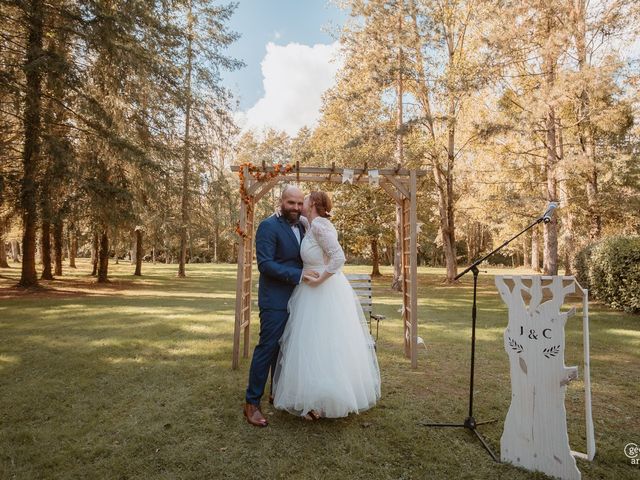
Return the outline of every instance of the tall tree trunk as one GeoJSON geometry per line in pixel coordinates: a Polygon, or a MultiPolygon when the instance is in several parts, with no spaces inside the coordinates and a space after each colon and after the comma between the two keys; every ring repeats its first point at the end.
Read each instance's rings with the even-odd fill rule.
{"type": "Polygon", "coordinates": [[[219,236],[220,228],[219,230],[220,221],[220,217],[219,202],[214,202],[214,233],[213,256],[213,262],[218,264],[218,256],[219,240],[220,240],[219,236]]]}
{"type": "Polygon", "coordinates": [[[77,255],[78,239],[78,235],[75,223],[70,222],[68,229],[69,263],[69,268],[77,268],[75,262],[77,255]]]}
{"type": "Polygon", "coordinates": [[[91,275],[96,276],[98,272],[98,259],[99,241],[99,237],[97,231],[93,231],[92,248],[91,255],[92,267],[92,271],[91,275]]]}
{"type": "Polygon", "coordinates": [[[5,240],[0,239],[0,268],[10,268],[9,263],[8,265],[7,258],[6,247],[4,241],[5,240]]]}
{"type": "Polygon", "coordinates": [[[454,228],[450,223],[452,207],[449,204],[450,199],[447,194],[449,190],[448,179],[445,179],[446,174],[441,171],[441,164],[435,163],[433,171],[438,194],[438,204],[440,220],[440,228],[443,245],[443,251],[447,273],[447,282],[452,283],[457,273],[455,245],[452,241],[452,236],[455,240],[455,235],[450,231],[454,228]]]}
{"type": "Polygon", "coordinates": [[[20,200],[23,225],[22,254],[23,258],[19,285],[23,287],[37,286],[38,282],[35,263],[37,213],[36,200],[37,196],[36,187],[36,174],[40,158],[41,142],[41,70],[44,62],[39,61],[43,55],[43,37],[44,13],[43,0],[30,0],[28,4],[28,12],[26,19],[28,34],[24,67],[26,80],[24,122],[23,175],[21,185],[20,200]]]}
{"type": "Polygon", "coordinates": [[[191,110],[192,100],[191,82],[193,53],[193,25],[194,21],[191,1],[189,1],[187,19],[188,38],[187,49],[187,63],[185,85],[186,100],[185,111],[185,121],[184,148],[182,178],[181,217],[179,262],[178,277],[186,277],[185,269],[187,246],[187,238],[189,219],[189,189],[190,167],[190,149],[191,110]]]}
{"type": "Polygon", "coordinates": [[[41,236],[41,259],[43,268],[42,271],[41,279],[46,280],[53,280],[51,250],[51,224],[48,218],[48,212],[44,211],[42,214],[46,216],[42,219],[41,236]]]}
{"type": "Polygon", "coordinates": [[[71,243],[71,222],[67,225],[66,234],[66,239],[67,257],[68,257],[70,261],[72,256],[71,251],[72,246],[71,243]]]}
{"type": "Polygon", "coordinates": [[[63,221],[59,217],[54,220],[53,229],[54,250],[55,254],[54,259],[54,274],[58,276],[62,276],[63,249],[63,221]]]}
{"type": "MultiPolygon", "coordinates": [[[[558,157],[556,141],[556,123],[555,108],[553,104],[553,93],[555,82],[557,55],[552,49],[556,47],[548,40],[544,50],[543,70],[545,74],[547,101],[548,102],[546,120],[546,161],[545,168],[547,184],[547,201],[552,202],[558,201],[557,188],[557,167],[558,157]]],[[[558,267],[557,214],[549,222],[544,224],[544,238],[543,271],[545,275],[557,275],[558,267]]],[[[547,24],[547,38],[551,39],[555,26],[551,13],[548,13],[547,24]]]]}
{"type": "MultiPolygon", "coordinates": [[[[601,235],[601,216],[599,212],[598,169],[594,161],[587,175],[587,183],[586,185],[588,209],[590,214],[590,224],[589,235],[592,240],[598,239],[601,235]]],[[[592,156],[595,157],[595,145],[590,148],[592,152],[592,156]]]]}
{"type": "Polygon", "coordinates": [[[219,233],[219,229],[217,224],[216,224],[214,232],[213,256],[213,263],[218,263],[218,253],[219,233]]]}
{"type": "Polygon", "coordinates": [[[483,244],[484,230],[483,226],[478,222],[472,222],[469,226],[467,235],[468,257],[468,261],[471,262],[478,258],[483,248],[483,244]]]}
{"type": "MultiPolygon", "coordinates": [[[[455,142],[456,100],[452,91],[447,91],[448,99],[448,113],[446,121],[447,133],[446,160],[441,162],[439,153],[433,153],[433,168],[438,196],[438,203],[440,218],[440,229],[442,237],[447,274],[447,282],[453,283],[457,272],[457,261],[455,235],[454,197],[453,186],[453,170],[455,158],[455,142]]],[[[454,32],[449,30],[446,36],[448,56],[448,64],[452,65],[454,61],[455,49],[454,32]]],[[[426,92],[422,95],[427,98],[425,112],[427,116],[431,118],[431,112],[428,100],[428,93],[426,92]]],[[[437,143],[433,125],[430,125],[429,129],[435,145],[437,143]]]]}
{"type": "Polygon", "coordinates": [[[389,245],[385,247],[385,256],[384,261],[386,265],[388,265],[392,267],[394,266],[394,260],[395,254],[394,245],[389,245]]]}
{"type": "Polygon", "coordinates": [[[12,261],[16,263],[20,261],[20,256],[19,245],[18,241],[12,239],[11,244],[11,251],[12,261]]]}
{"type": "Polygon", "coordinates": [[[136,266],[134,276],[142,276],[141,269],[143,253],[143,233],[141,227],[136,227],[135,232],[135,240],[136,262],[136,266]]]}
{"type": "MultiPolygon", "coordinates": [[[[543,274],[548,275],[557,275],[558,269],[558,237],[557,232],[558,224],[557,215],[554,215],[549,222],[544,224],[543,274]]],[[[550,202],[557,201],[556,158],[555,131],[555,117],[553,109],[550,109],[547,127],[547,140],[548,144],[547,151],[547,198],[550,202]]]]}
{"type": "MultiPolygon", "coordinates": [[[[581,158],[586,182],[587,203],[590,220],[589,237],[594,240],[600,237],[602,220],[598,205],[599,201],[598,183],[599,183],[595,141],[593,137],[593,128],[590,116],[590,94],[589,89],[586,85],[580,93],[577,115],[578,119],[578,126],[579,154],[581,158]]],[[[574,0],[573,9],[573,16],[575,20],[574,31],[578,69],[587,85],[588,83],[584,77],[589,75],[589,68],[587,50],[586,20],[587,12],[587,0],[574,0]]]]}
{"type": "MultiPolygon", "coordinates": [[[[68,149],[72,141],[69,136],[70,130],[69,112],[65,107],[65,98],[68,93],[62,74],[56,67],[46,76],[46,87],[47,97],[51,100],[44,102],[43,116],[46,139],[43,158],[46,159],[46,167],[41,183],[41,201],[43,220],[49,222],[53,239],[53,251],[54,275],[62,275],[62,264],[64,255],[63,246],[63,221],[60,203],[65,176],[68,149]]],[[[48,50],[53,57],[58,59],[63,63],[67,60],[71,50],[71,45],[69,41],[69,30],[60,24],[65,21],[57,16],[52,18],[51,33],[48,37],[47,44],[48,50]]],[[[46,268],[50,268],[50,262],[44,262],[46,268]]],[[[49,253],[51,253],[51,246],[49,241],[49,253]]]]}
{"type": "MultiPolygon", "coordinates": [[[[396,102],[397,106],[396,115],[396,161],[401,167],[404,163],[403,136],[403,56],[402,39],[404,8],[404,0],[398,3],[399,10],[398,15],[398,26],[397,30],[398,50],[398,67],[396,77],[396,102]]],[[[401,276],[402,274],[402,247],[401,242],[402,220],[402,210],[400,205],[396,205],[396,236],[394,253],[394,273],[392,283],[392,289],[399,292],[402,288],[401,276]]]]}
{"type": "MultiPolygon", "coordinates": [[[[453,184],[453,169],[455,158],[455,100],[451,97],[449,105],[449,117],[447,121],[447,156],[446,165],[439,168],[441,185],[438,190],[441,197],[440,213],[441,217],[441,227],[446,267],[447,267],[447,282],[452,283],[458,272],[456,245],[454,205],[453,184]]],[[[450,62],[454,61],[450,58],[450,62]]]]}
{"type": "Polygon", "coordinates": [[[130,251],[129,249],[130,255],[130,261],[131,265],[136,265],[137,261],[137,235],[134,228],[134,232],[133,237],[131,240],[130,251]]]}
{"type": "Polygon", "coordinates": [[[104,283],[108,282],[108,272],[109,250],[109,246],[108,233],[106,228],[103,228],[100,237],[98,259],[98,275],[97,283],[104,283]]]}
{"type": "MultiPolygon", "coordinates": [[[[446,210],[448,227],[445,233],[449,235],[449,251],[446,258],[447,266],[447,281],[451,283],[457,274],[457,259],[455,229],[455,221],[454,206],[455,202],[453,185],[454,181],[454,176],[453,171],[455,160],[456,118],[456,97],[450,89],[447,93],[449,97],[449,103],[447,123],[447,154],[446,179],[446,210]]],[[[455,62],[455,58],[456,41],[454,37],[454,30],[449,28],[447,34],[447,45],[449,57],[448,65],[453,66],[455,62]]]]}
{"type": "Polygon", "coordinates": [[[575,254],[574,241],[574,216],[570,208],[569,201],[571,197],[569,190],[569,186],[568,179],[571,173],[564,154],[563,128],[560,120],[558,123],[558,148],[560,164],[562,167],[562,177],[560,183],[559,193],[560,197],[560,204],[563,214],[563,233],[562,237],[563,253],[563,259],[565,275],[569,276],[572,275],[572,265],[575,254]]]}
{"type": "Polygon", "coordinates": [[[531,243],[531,268],[536,272],[540,272],[539,247],[539,231],[536,227],[532,230],[531,243]]]}
{"type": "Polygon", "coordinates": [[[531,265],[529,255],[529,248],[530,242],[529,237],[525,234],[523,237],[523,265],[525,268],[530,266],[531,265]]]}
{"type": "Polygon", "coordinates": [[[0,268],[10,268],[10,267],[7,261],[6,246],[5,247],[4,230],[5,230],[4,226],[0,221],[0,268]]]}
{"type": "Polygon", "coordinates": [[[372,276],[381,276],[379,264],[379,259],[378,238],[371,238],[372,261],[372,276]]]}
{"type": "Polygon", "coordinates": [[[118,255],[119,249],[119,233],[117,227],[114,231],[113,241],[112,244],[115,255],[114,263],[117,265],[119,264],[119,253],[118,255]]]}

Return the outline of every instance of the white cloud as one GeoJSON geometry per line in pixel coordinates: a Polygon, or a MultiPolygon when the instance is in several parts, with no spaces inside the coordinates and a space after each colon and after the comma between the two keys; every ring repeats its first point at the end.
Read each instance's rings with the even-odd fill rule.
{"type": "Polygon", "coordinates": [[[243,124],[245,129],[261,129],[268,127],[284,131],[294,136],[302,126],[314,127],[320,117],[321,96],[326,90],[334,85],[339,63],[336,59],[339,49],[338,43],[309,46],[291,42],[283,47],[270,42],[266,45],[266,54],[261,64],[265,95],[243,115],[236,117],[247,121],[243,124]]]}

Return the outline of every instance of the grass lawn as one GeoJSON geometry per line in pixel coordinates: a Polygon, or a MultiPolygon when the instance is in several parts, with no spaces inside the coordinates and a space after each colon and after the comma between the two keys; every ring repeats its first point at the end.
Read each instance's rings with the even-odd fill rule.
{"type": "MultiPolygon", "coordinates": [[[[104,287],[94,285],[85,260],[78,270],[46,285],[51,290],[27,294],[12,289],[20,268],[0,269],[0,479],[254,479],[290,478],[309,479],[415,479],[434,478],[525,479],[546,477],[502,464],[495,464],[470,432],[460,429],[433,429],[419,425],[424,421],[462,421],[467,414],[471,289],[471,277],[455,288],[441,284],[443,270],[420,268],[419,298],[421,331],[428,349],[421,349],[418,370],[412,371],[402,352],[402,327],[399,317],[400,296],[388,288],[390,271],[376,283],[375,309],[389,318],[381,326],[378,351],[384,391],[378,407],[350,418],[309,423],[264,405],[272,424],[264,430],[249,426],[241,414],[249,364],[244,358],[238,371],[230,370],[234,313],[235,265],[188,265],[188,279],[175,278],[176,265],[143,265],[144,278],[133,279],[131,264],[111,265],[112,283],[104,287]]],[[[594,462],[577,461],[584,478],[640,478],[639,466],[631,466],[622,449],[629,442],[640,443],[640,317],[616,312],[591,302],[591,368],[597,453],[594,462]]],[[[495,289],[491,271],[481,274],[474,409],[477,420],[498,419],[495,423],[478,428],[497,452],[511,393],[507,357],[501,344],[507,313],[495,289]]],[[[566,402],[571,448],[585,452],[582,385],[579,380],[568,387],[566,402]]],[[[568,321],[566,365],[581,364],[581,323],[578,315],[568,321]]],[[[252,341],[257,340],[258,322],[253,322],[252,341]]],[[[368,272],[368,267],[349,267],[350,271],[368,272]]]]}

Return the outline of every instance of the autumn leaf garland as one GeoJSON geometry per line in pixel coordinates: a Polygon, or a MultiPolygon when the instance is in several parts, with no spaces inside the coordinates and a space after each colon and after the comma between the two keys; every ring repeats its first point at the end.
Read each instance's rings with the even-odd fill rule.
{"type": "MultiPolygon", "coordinates": [[[[259,182],[267,181],[280,175],[285,175],[293,170],[293,165],[289,164],[284,165],[278,164],[273,165],[273,171],[264,171],[262,166],[258,166],[250,162],[246,162],[239,165],[238,176],[239,174],[240,186],[239,190],[240,192],[241,200],[246,204],[248,213],[253,211],[254,200],[254,196],[248,194],[245,185],[245,166],[248,173],[259,182]]],[[[243,238],[247,238],[248,234],[240,227],[240,222],[238,222],[236,228],[236,233],[243,238]]]]}

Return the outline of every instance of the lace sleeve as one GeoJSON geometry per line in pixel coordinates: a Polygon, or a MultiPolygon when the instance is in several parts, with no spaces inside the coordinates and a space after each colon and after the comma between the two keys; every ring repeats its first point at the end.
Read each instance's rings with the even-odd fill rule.
{"type": "Polygon", "coordinates": [[[322,217],[315,218],[311,225],[311,229],[317,242],[329,260],[326,269],[327,272],[334,274],[338,272],[345,262],[345,256],[343,250],[338,241],[336,230],[332,223],[328,220],[322,217]]]}

